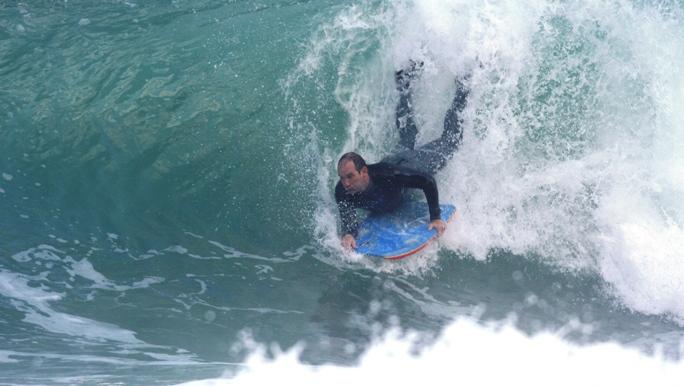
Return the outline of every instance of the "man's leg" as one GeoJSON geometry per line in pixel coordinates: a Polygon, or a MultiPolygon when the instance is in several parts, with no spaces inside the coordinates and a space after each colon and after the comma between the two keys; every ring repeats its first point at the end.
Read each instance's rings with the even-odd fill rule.
{"type": "Polygon", "coordinates": [[[415,123],[412,99],[411,86],[410,82],[418,76],[422,68],[423,62],[416,62],[411,60],[408,67],[395,73],[395,81],[400,94],[400,98],[396,108],[396,126],[399,132],[399,144],[400,150],[414,150],[417,133],[417,128],[415,123]]]}
{"type": "Polygon", "coordinates": [[[465,108],[469,91],[468,89],[462,81],[457,79],[456,82],[456,90],[452,103],[445,116],[442,135],[440,139],[442,143],[442,148],[448,157],[454,154],[458,148],[463,138],[463,129],[462,131],[463,118],[460,114],[465,108]]]}
{"type": "Polygon", "coordinates": [[[457,150],[462,140],[463,134],[462,128],[463,118],[461,114],[466,105],[469,92],[463,81],[457,79],[455,95],[451,105],[445,116],[443,131],[441,137],[416,149],[416,158],[417,163],[421,164],[423,169],[428,170],[433,173],[445,166],[447,162],[457,150]]]}

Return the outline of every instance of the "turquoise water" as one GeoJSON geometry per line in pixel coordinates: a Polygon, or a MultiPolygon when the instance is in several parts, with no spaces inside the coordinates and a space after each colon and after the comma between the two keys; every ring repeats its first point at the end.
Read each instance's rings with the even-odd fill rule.
{"type": "MultiPolygon", "coordinates": [[[[130,1],[4,2],[0,10],[0,384],[166,384],[239,375],[248,368],[246,360],[262,345],[301,349],[297,365],[357,366],[379,336],[394,328],[419,332],[422,346],[431,346],[454,320],[467,318],[477,324],[502,323],[530,337],[549,332],[569,345],[613,344],[679,366],[684,318],[684,229],[684,115],[679,107],[684,91],[684,9],[678,2],[625,1],[578,4],[558,2],[383,1],[130,1]],[[460,216],[437,245],[418,257],[399,262],[381,262],[340,251],[334,201],[335,161],[342,152],[356,149],[374,163],[396,144],[393,116],[397,99],[392,73],[413,57],[425,61],[425,71],[414,86],[421,144],[438,136],[456,76],[471,73],[471,95],[465,115],[463,148],[437,177],[442,201],[459,206],[460,216]]],[[[494,342],[515,347],[506,337],[494,335],[494,342]]]]}

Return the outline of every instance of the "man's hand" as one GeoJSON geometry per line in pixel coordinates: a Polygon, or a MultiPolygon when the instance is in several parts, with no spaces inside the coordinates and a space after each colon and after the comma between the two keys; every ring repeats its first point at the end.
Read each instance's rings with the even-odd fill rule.
{"type": "Polygon", "coordinates": [[[428,230],[430,230],[434,228],[437,232],[439,237],[440,236],[442,235],[446,228],[446,224],[443,220],[439,219],[438,219],[431,221],[428,226],[428,230]]]}
{"type": "Polygon", "coordinates": [[[346,250],[356,249],[356,241],[354,237],[350,234],[346,234],[342,239],[341,241],[342,247],[346,250]]]}

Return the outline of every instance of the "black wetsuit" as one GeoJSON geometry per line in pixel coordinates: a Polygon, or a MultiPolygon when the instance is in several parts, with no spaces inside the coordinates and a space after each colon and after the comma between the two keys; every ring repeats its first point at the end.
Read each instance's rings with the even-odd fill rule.
{"type": "Polygon", "coordinates": [[[400,134],[399,149],[378,163],[367,165],[371,184],[365,191],[353,194],[347,193],[342,185],[341,181],[336,184],[335,195],[342,221],[342,235],[350,234],[356,238],[358,230],[357,208],[368,210],[372,213],[388,212],[397,208],[404,199],[406,189],[423,189],[428,204],[431,221],[440,218],[438,191],[433,175],[442,168],[458,148],[462,139],[462,118],[458,115],[465,108],[468,91],[462,82],[457,81],[455,96],[444,120],[444,128],[441,137],[414,150],[417,131],[413,115],[409,83],[400,89],[400,100],[396,109],[396,124],[400,134]]]}
{"type": "Polygon", "coordinates": [[[374,213],[390,212],[399,207],[405,197],[405,188],[421,189],[424,193],[428,203],[431,221],[440,218],[440,212],[437,185],[433,177],[429,174],[412,169],[394,165],[384,162],[367,165],[370,180],[370,184],[365,191],[352,194],[346,192],[340,181],[335,188],[335,196],[340,212],[342,223],[342,233],[357,237],[358,223],[356,208],[366,209],[374,213]]]}

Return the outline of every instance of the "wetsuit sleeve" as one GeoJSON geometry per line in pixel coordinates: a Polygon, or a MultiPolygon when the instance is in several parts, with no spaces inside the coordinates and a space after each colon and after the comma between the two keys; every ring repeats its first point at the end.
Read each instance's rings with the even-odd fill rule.
{"type": "Polygon", "coordinates": [[[355,238],[357,238],[358,232],[358,220],[356,211],[353,203],[346,198],[344,193],[344,189],[339,182],[335,190],[335,197],[340,214],[342,231],[342,235],[350,234],[355,238]]]}
{"type": "Polygon", "coordinates": [[[430,221],[440,219],[441,213],[439,203],[439,198],[438,191],[435,179],[430,175],[418,172],[404,170],[394,175],[397,181],[402,187],[420,189],[424,192],[427,201],[430,217],[430,221]]]}

